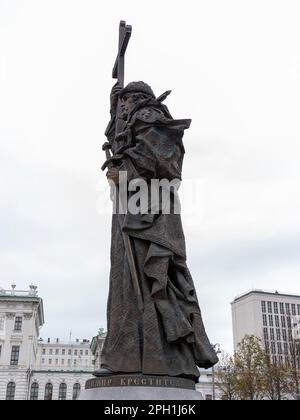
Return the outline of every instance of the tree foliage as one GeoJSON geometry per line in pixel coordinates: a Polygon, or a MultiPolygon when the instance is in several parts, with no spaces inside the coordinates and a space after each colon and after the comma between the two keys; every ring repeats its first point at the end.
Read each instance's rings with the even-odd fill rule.
{"type": "Polygon", "coordinates": [[[246,335],[239,345],[234,356],[223,354],[216,370],[216,384],[222,392],[224,399],[233,400],[260,400],[264,399],[275,400],[280,400],[287,399],[299,394],[299,348],[294,344],[290,352],[291,358],[291,363],[279,363],[274,361],[263,347],[260,339],[252,335],[246,335]]]}

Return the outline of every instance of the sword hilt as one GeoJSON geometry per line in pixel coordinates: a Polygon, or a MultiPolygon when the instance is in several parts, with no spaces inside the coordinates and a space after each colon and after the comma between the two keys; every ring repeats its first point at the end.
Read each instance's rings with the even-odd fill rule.
{"type": "Polygon", "coordinates": [[[108,167],[108,168],[113,166],[113,163],[108,161],[112,158],[112,156],[110,152],[111,148],[111,144],[109,142],[105,142],[102,147],[102,150],[105,151],[106,159],[105,163],[102,165],[101,169],[104,170],[108,167]]]}

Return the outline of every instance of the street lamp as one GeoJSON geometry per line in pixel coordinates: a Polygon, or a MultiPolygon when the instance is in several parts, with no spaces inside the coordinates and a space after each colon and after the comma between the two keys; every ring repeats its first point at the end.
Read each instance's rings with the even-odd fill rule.
{"type": "MultiPolygon", "coordinates": [[[[215,368],[213,365],[212,370],[212,378],[213,394],[212,399],[215,400],[215,368]]],[[[220,354],[221,352],[220,348],[220,344],[218,343],[214,344],[212,344],[213,349],[215,350],[216,354],[220,354]]]]}

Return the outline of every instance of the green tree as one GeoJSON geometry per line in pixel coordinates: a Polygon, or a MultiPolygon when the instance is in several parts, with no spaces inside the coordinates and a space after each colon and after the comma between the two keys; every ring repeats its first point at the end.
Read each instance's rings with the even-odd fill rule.
{"type": "Polygon", "coordinates": [[[237,381],[235,365],[235,361],[233,357],[223,352],[216,370],[216,386],[222,391],[224,400],[237,400],[238,396],[236,391],[237,385],[237,381]]]}
{"type": "Polygon", "coordinates": [[[265,366],[264,370],[265,374],[265,394],[268,399],[273,400],[278,400],[287,399],[291,389],[290,370],[289,365],[285,364],[276,363],[272,362],[268,354],[266,354],[265,361],[265,366]]]}
{"type": "Polygon", "coordinates": [[[299,340],[294,340],[296,339],[292,338],[289,343],[290,359],[290,391],[293,396],[297,399],[300,399],[300,344],[299,340]]]}
{"type": "Polygon", "coordinates": [[[234,357],[234,361],[236,378],[236,382],[235,391],[240,400],[260,400],[264,398],[265,394],[265,352],[261,344],[261,340],[253,335],[246,335],[239,345],[234,357]]]}

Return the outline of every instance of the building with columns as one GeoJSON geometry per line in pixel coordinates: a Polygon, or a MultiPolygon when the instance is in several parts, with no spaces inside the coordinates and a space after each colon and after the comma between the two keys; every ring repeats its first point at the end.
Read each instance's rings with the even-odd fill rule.
{"type": "Polygon", "coordinates": [[[43,303],[42,299],[38,297],[36,287],[31,285],[28,291],[16,291],[14,284],[10,291],[0,290],[0,399],[27,399],[32,370],[34,369],[38,350],[38,340],[40,328],[44,323],[43,303]]]}
{"type": "MultiPolygon", "coordinates": [[[[76,399],[83,388],[87,379],[91,378],[94,370],[94,356],[90,348],[90,341],[85,339],[66,343],[57,339],[53,340],[47,339],[46,341],[39,339],[40,329],[44,323],[43,301],[38,295],[36,286],[31,285],[27,291],[15,290],[14,284],[11,290],[0,289],[0,400],[57,400],[76,399]]],[[[101,339],[94,338],[98,343],[101,347],[101,339]]]]}

